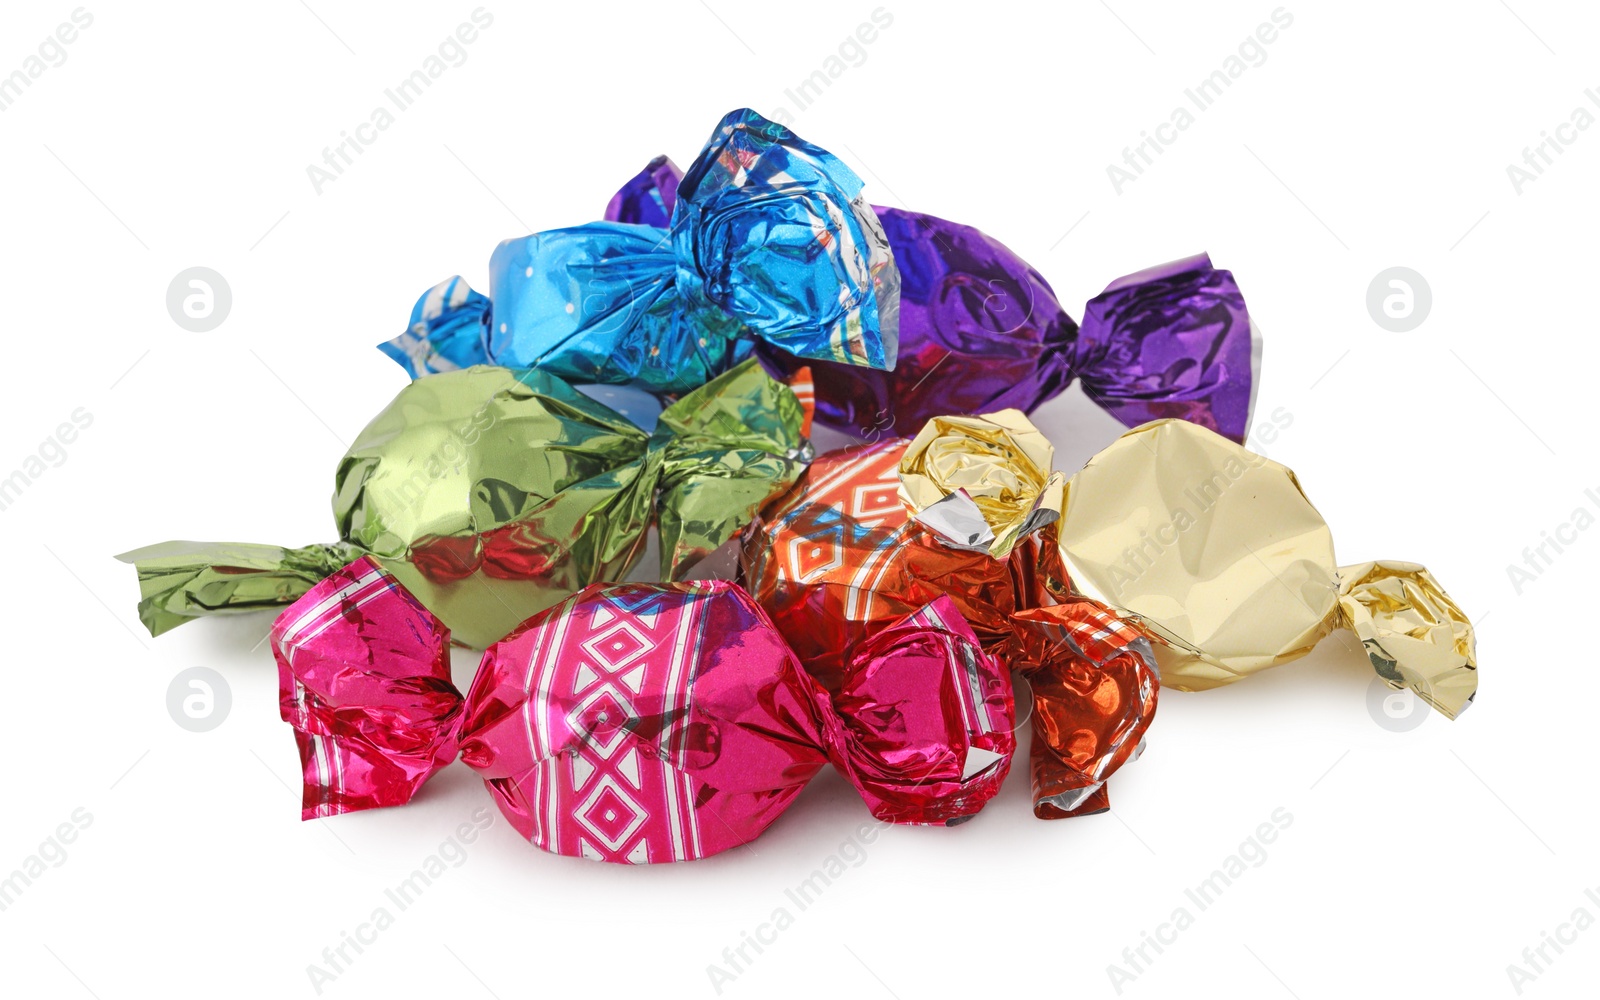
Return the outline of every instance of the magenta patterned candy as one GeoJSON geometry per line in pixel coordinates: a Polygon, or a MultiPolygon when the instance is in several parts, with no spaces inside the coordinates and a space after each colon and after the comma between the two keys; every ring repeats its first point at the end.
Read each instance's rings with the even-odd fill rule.
{"type": "Polygon", "coordinates": [[[766,616],[739,586],[725,581],[592,586],[529,620],[487,651],[465,697],[448,680],[448,633],[402,587],[366,558],[322,582],[281,615],[273,631],[284,717],[295,729],[305,770],[305,818],[404,803],[457,755],[480,774],[511,824],[535,845],[554,853],[629,864],[693,860],[751,841],[768,827],[822,767],[831,762],[855,785],[877,818],[898,823],[949,824],[971,817],[998,791],[1016,747],[1009,671],[986,653],[949,599],[942,598],[890,626],[854,651],[845,685],[831,696],[812,680],[766,616]]]}

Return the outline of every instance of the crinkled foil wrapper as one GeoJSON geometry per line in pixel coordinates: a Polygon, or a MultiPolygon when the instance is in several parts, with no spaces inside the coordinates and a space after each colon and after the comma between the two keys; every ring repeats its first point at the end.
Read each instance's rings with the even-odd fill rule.
{"type": "MultiPolygon", "coordinates": [[[[1247,436],[1260,362],[1260,344],[1233,276],[1201,254],[1121,278],[1087,305],[1081,328],[1063,309],[1046,280],[1008,249],[975,229],[921,213],[878,208],[901,274],[900,361],[892,371],[851,370],[823,362],[815,365],[819,422],[864,435],[910,433],[939,415],[1015,408],[1030,411],[1064,391],[1076,377],[1089,398],[1130,427],[1160,416],[1188,419],[1242,441],[1247,436]]],[[[780,372],[798,363],[766,349],[761,356],[780,372]]]]}
{"type": "Polygon", "coordinates": [[[1007,557],[1023,538],[1059,517],[1065,477],[1051,469],[1054,448],[1019,410],[1007,410],[976,417],[935,417],[904,449],[899,465],[900,497],[921,523],[934,529],[947,543],[984,548],[998,560],[1007,557]]]}
{"type": "Polygon", "coordinates": [[[123,553],[116,558],[136,565],[140,589],[139,617],[153,637],[202,615],[255,612],[290,604],[318,582],[360,554],[360,549],[345,543],[319,544],[296,548],[247,543],[203,543],[172,540],[123,553]]]}
{"type": "Polygon", "coordinates": [[[1057,531],[1067,572],[1076,591],[1137,622],[1156,639],[1163,684],[1181,691],[1213,688],[1304,655],[1335,628],[1348,627],[1359,636],[1378,674],[1393,686],[1408,688],[1451,719],[1466,709],[1476,692],[1476,659],[1472,624],[1425,569],[1413,563],[1380,562],[1338,567],[1330,531],[1291,470],[1193,423],[1169,420],[1150,423],[1127,433],[1088,462],[1070,481],[1057,531]]]}
{"type": "Polygon", "coordinates": [[[456,759],[462,698],[450,679],[449,630],[370,557],[362,557],[324,578],[276,618],[269,633],[278,671],[281,717],[293,726],[303,770],[302,819],[307,819],[408,801],[435,771],[456,759]]]}
{"type": "Polygon", "coordinates": [[[1131,428],[1156,419],[1183,419],[1242,444],[1248,435],[1259,377],[1262,343],[1232,272],[1215,268],[1207,254],[1202,253],[1118,278],[1086,305],[1081,329],[1073,347],[1073,366],[1087,395],[1131,428]]]}
{"type": "MultiPolygon", "coordinates": [[[[977,414],[1012,408],[1031,411],[1079,379],[1086,394],[1129,427],[1157,418],[1185,418],[1241,442],[1247,437],[1260,369],[1261,342],[1233,276],[1202,253],[1119,278],[1086,305],[1081,329],[1059,302],[1048,281],[1010,249],[975,228],[915,211],[874,207],[899,273],[898,360],[889,366],[839,364],[810,353],[817,390],[817,418],[825,424],[872,439],[914,434],[929,420],[949,414],[977,414]]],[[[668,159],[659,156],[613,196],[606,219],[630,222],[674,205],[678,176],[668,159]]],[[[790,345],[770,339],[756,349],[773,371],[788,372],[803,362],[790,345]]]]}
{"type": "Polygon", "coordinates": [[[1104,780],[1136,752],[1155,710],[1158,685],[1149,646],[1141,634],[1105,609],[1069,596],[1052,525],[1062,488],[1048,443],[1017,410],[980,417],[936,419],[915,441],[900,439],[836,451],[819,457],[788,493],[770,502],[746,530],[741,547],[741,578],[820,684],[833,691],[848,683],[851,665],[839,651],[854,649],[908,611],[943,594],[961,611],[985,649],[1035,682],[1033,774],[1036,816],[1051,818],[1107,809],[1104,780]]]}
{"type": "Polygon", "coordinates": [[[139,567],[142,617],[155,631],[191,617],[288,603],[345,559],[364,552],[377,558],[464,643],[483,648],[527,618],[592,583],[624,577],[641,557],[650,525],[660,527],[662,578],[681,578],[702,557],[733,536],[765,500],[794,481],[810,457],[805,410],[797,394],[750,361],[683,397],[664,411],[651,433],[547,373],[481,366],[413,381],[363,430],[339,464],[333,507],[343,545],[295,550],[175,542],[121,556],[139,567]],[[241,550],[255,557],[242,567],[241,550]]]}
{"type": "Polygon", "coordinates": [[[1110,806],[1104,782],[1113,772],[1139,755],[1158,703],[1159,675],[1151,644],[1138,628],[1089,600],[1069,600],[1016,613],[1021,653],[1016,659],[1031,666],[1026,672],[1032,688],[1034,721],[1031,760],[1035,815],[1046,820],[1107,810],[1110,806]]]}
{"type": "Polygon", "coordinates": [[[999,790],[1014,750],[1009,673],[982,650],[950,601],[937,601],[894,623],[854,653],[851,685],[831,696],[812,681],[767,618],[742,589],[727,581],[592,586],[528,621],[486,651],[474,681],[464,697],[448,680],[448,632],[377,563],[365,557],[321,583],[281,615],[272,632],[284,718],[294,729],[304,765],[304,818],[404,803],[458,755],[480,775],[510,823],[534,845],[554,853],[618,863],[653,863],[699,859],[747,842],[762,834],[825,764],[832,762],[858,789],[876,817],[893,822],[949,824],[972,816],[999,790]]]}
{"type": "Polygon", "coordinates": [[[1477,692],[1475,634],[1469,618],[1451,599],[1423,565],[1400,561],[1376,561],[1340,567],[1340,623],[1357,635],[1379,675],[1395,689],[1409,688],[1434,708],[1453,720],[1472,702],[1477,692]]]}
{"type": "Polygon", "coordinates": [[[608,221],[650,226],[663,229],[670,226],[679,183],[683,175],[669,157],[662,155],[653,159],[646,167],[619,190],[608,205],[604,218],[608,221]]]}
{"type": "Polygon", "coordinates": [[[483,363],[544,370],[575,383],[633,384],[662,395],[690,391],[750,357],[758,342],[774,345],[790,356],[826,360],[847,367],[893,368],[896,359],[899,276],[879,220],[861,195],[862,181],[835,156],[746,108],[725,116],[681,181],[669,159],[658,158],[614,196],[604,221],[503,241],[492,254],[490,297],[473,292],[458,275],[429,290],[416,304],[406,333],[379,347],[415,377],[483,363]]]}
{"type": "Polygon", "coordinates": [[[899,466],[909,441],[900,439],[831,452],[818,457],[790,491],[769,502],[746,531],[740,546],[740,578],[824,687],[837,690],[847,675],[847,652],[884,625],[943,595],[952,600],[990,650],[1013,635],[1011,614],[1032,602],[1016,590],[1020,570],[1012,563],[1055,556],[1053,550],[1025,544],[1010,559],[994,559],[985,547],[949,544],[909,515],[900,498],[899,466]]]}

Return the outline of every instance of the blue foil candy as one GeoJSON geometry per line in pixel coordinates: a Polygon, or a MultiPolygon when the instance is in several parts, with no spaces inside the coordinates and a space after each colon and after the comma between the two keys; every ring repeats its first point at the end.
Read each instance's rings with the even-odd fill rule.
{"type": "Polygon", "coordinates": [[[861,194],[862,181],[833,155],[748,109],[727,114],[681,181],[667,228],[647,224],[666,215],[653,163],[618,194],[617,222],[600,222],[504,241],[491,256],[491,299],[472,291],[460,277],[441,283],[418,300],[408,332],[381,347],[414,377],[481,363],[545,370],[576,383],[632,384],[663,395],[697,388],[752,355],[758,340],[795,356],[879,369],[893,369],[898,339],[899,278],[884,230],[861,194]]]}

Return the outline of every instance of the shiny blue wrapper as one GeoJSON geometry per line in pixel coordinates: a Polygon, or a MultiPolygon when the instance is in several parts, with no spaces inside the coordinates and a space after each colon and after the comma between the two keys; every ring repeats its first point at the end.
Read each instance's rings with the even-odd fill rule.
{"type": "Polygon", "coordinates": [[[726,115],[676,188],[671,162],[659,157],[619,192],[607,212],[615,219],[503,241],[492,256],[490,298],[472,292],[458,276],[430,290],[418,302],[406,333],[380,347],[415,377],[477,363],[543,369],[574,383],[632,384],[663,395],[697,388],[751,356],[759,341],[794,356],[851,367],[892,368],[897,354],[899,275],[878,217],[861,196],[862,181],[833,155],[747,109],[726,115]],[[668,214],[666,228],[650,223],[668,214]]]}

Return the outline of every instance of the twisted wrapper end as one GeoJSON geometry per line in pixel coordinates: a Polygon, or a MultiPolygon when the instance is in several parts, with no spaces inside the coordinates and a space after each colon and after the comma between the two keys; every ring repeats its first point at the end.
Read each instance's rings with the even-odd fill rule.
{"type": "Polygon", "coordinates": [[[1154,716],[1159,694],[1159,675],[1151,644],[1136,627],[1088,599],[1015,612],[1030,665],[1024,671],[1032,686],[1034,702],[1031,760],[1035,816],[1047,820],[1109,810],[1106,782],[1120,767],[1136,758],[1143,749],[1145,734],[1154,716]]]}
{"type": "Polygon", "coordinates": [[[425,292],[413,307],[406,332],[378,346],[383,353],[402,366],[413,379],[429,374],[489,363],[487,336],[490,308],[490,299],[473,290],[463,278],[455,275],[425,292]]]}
{"type": "Polygon", "coordinates": [[[1374,561],[1338,568],[1340,621],[1359,637],[1377,673],[1394,689],[1408,688],[1433,708],[1453,721],[1471,705],[1478,685],[1474,626],[1424,566],[1410,562],[1374,561]]]}
{"type": "Polygon", "coordinates": [[[1261,340],[1231,272],[1214,268],[1204,253],[1119,278],[1087,304],[1073,350],[1072,366],[1088,396],[1130,428],[1164,417],[1187,420],[1242,444],[1248,435],[1260,370],[1261,340]]]}
{"type": "Polygon", "coordinates": [[[769,499],[788,490],[810,462],[814,452],[806,436],[812,416],[809,378],[797,377],[789,385],[773,380],[753,358],[679,400],[662,413],[650,446],[663,454],[655,514],[660,535],[661,579],[682,581],[700,560],[737,535],[769,499]]]}
{"type": "MultiPolygon", "coordinates": [[[[886,370],[894,368],[897,356],[900,275],[878,215],[862,196],[862,180],[833,155],[750,110],[743,108],[724,117],[687,173],[680,172],[666,156],[657,157],[611,199],[605,219],[668,226],[674,231],[685,298],[708,301],[750,328],[781,355],[886,370]],[[653,222],[664,209],[671,222],[653,222]],[[781,275],[781,289],[768,282],[781,275]]],[[[714,318],[691,312],[699,321],[714,324],[714,318]]]]}
{"type": "Polygon", "coordinates": [[[325,579],[277,618],[271,632],[271,646],[278,665],[281,715],[294,729],[304,775],[303,820],[409,802],[431,776],[456,758],[463,699],[450,679],[449,632],[390,575],[365,556],[325,579]]]}
{"type": "Polygon", "coordinates": [[[651,226],[664,229],[670,225],[682,172],[667,155],[659,155],[653,159],[615,194],[608,205],[604,217],[608,221],[651,226]]]}
{"type": "Polygon", "coordinates": [[[982,650],[977,637],[950,598],[944,596],[887,626],[852,651],[842,688],[831,696],[818,692],[832,710],[826,713],[831,759],[862,795],[876,819],[886,822],[953,825],[970,818],[1000,791],[1016,748],[1013,698],[1009,668],[982,650]]]}
{"type": "Polygon", "coordinates": [[[136,566],[141,596],[138,607],[139,618],[153,638],[197,617],[254,612],[290,604],[321,580],[361,554],[362,549],[345,543],[317,544],[296,548],[246,543],[212,543],[173,540],[118,554],[115,559],[136,566]]]}

